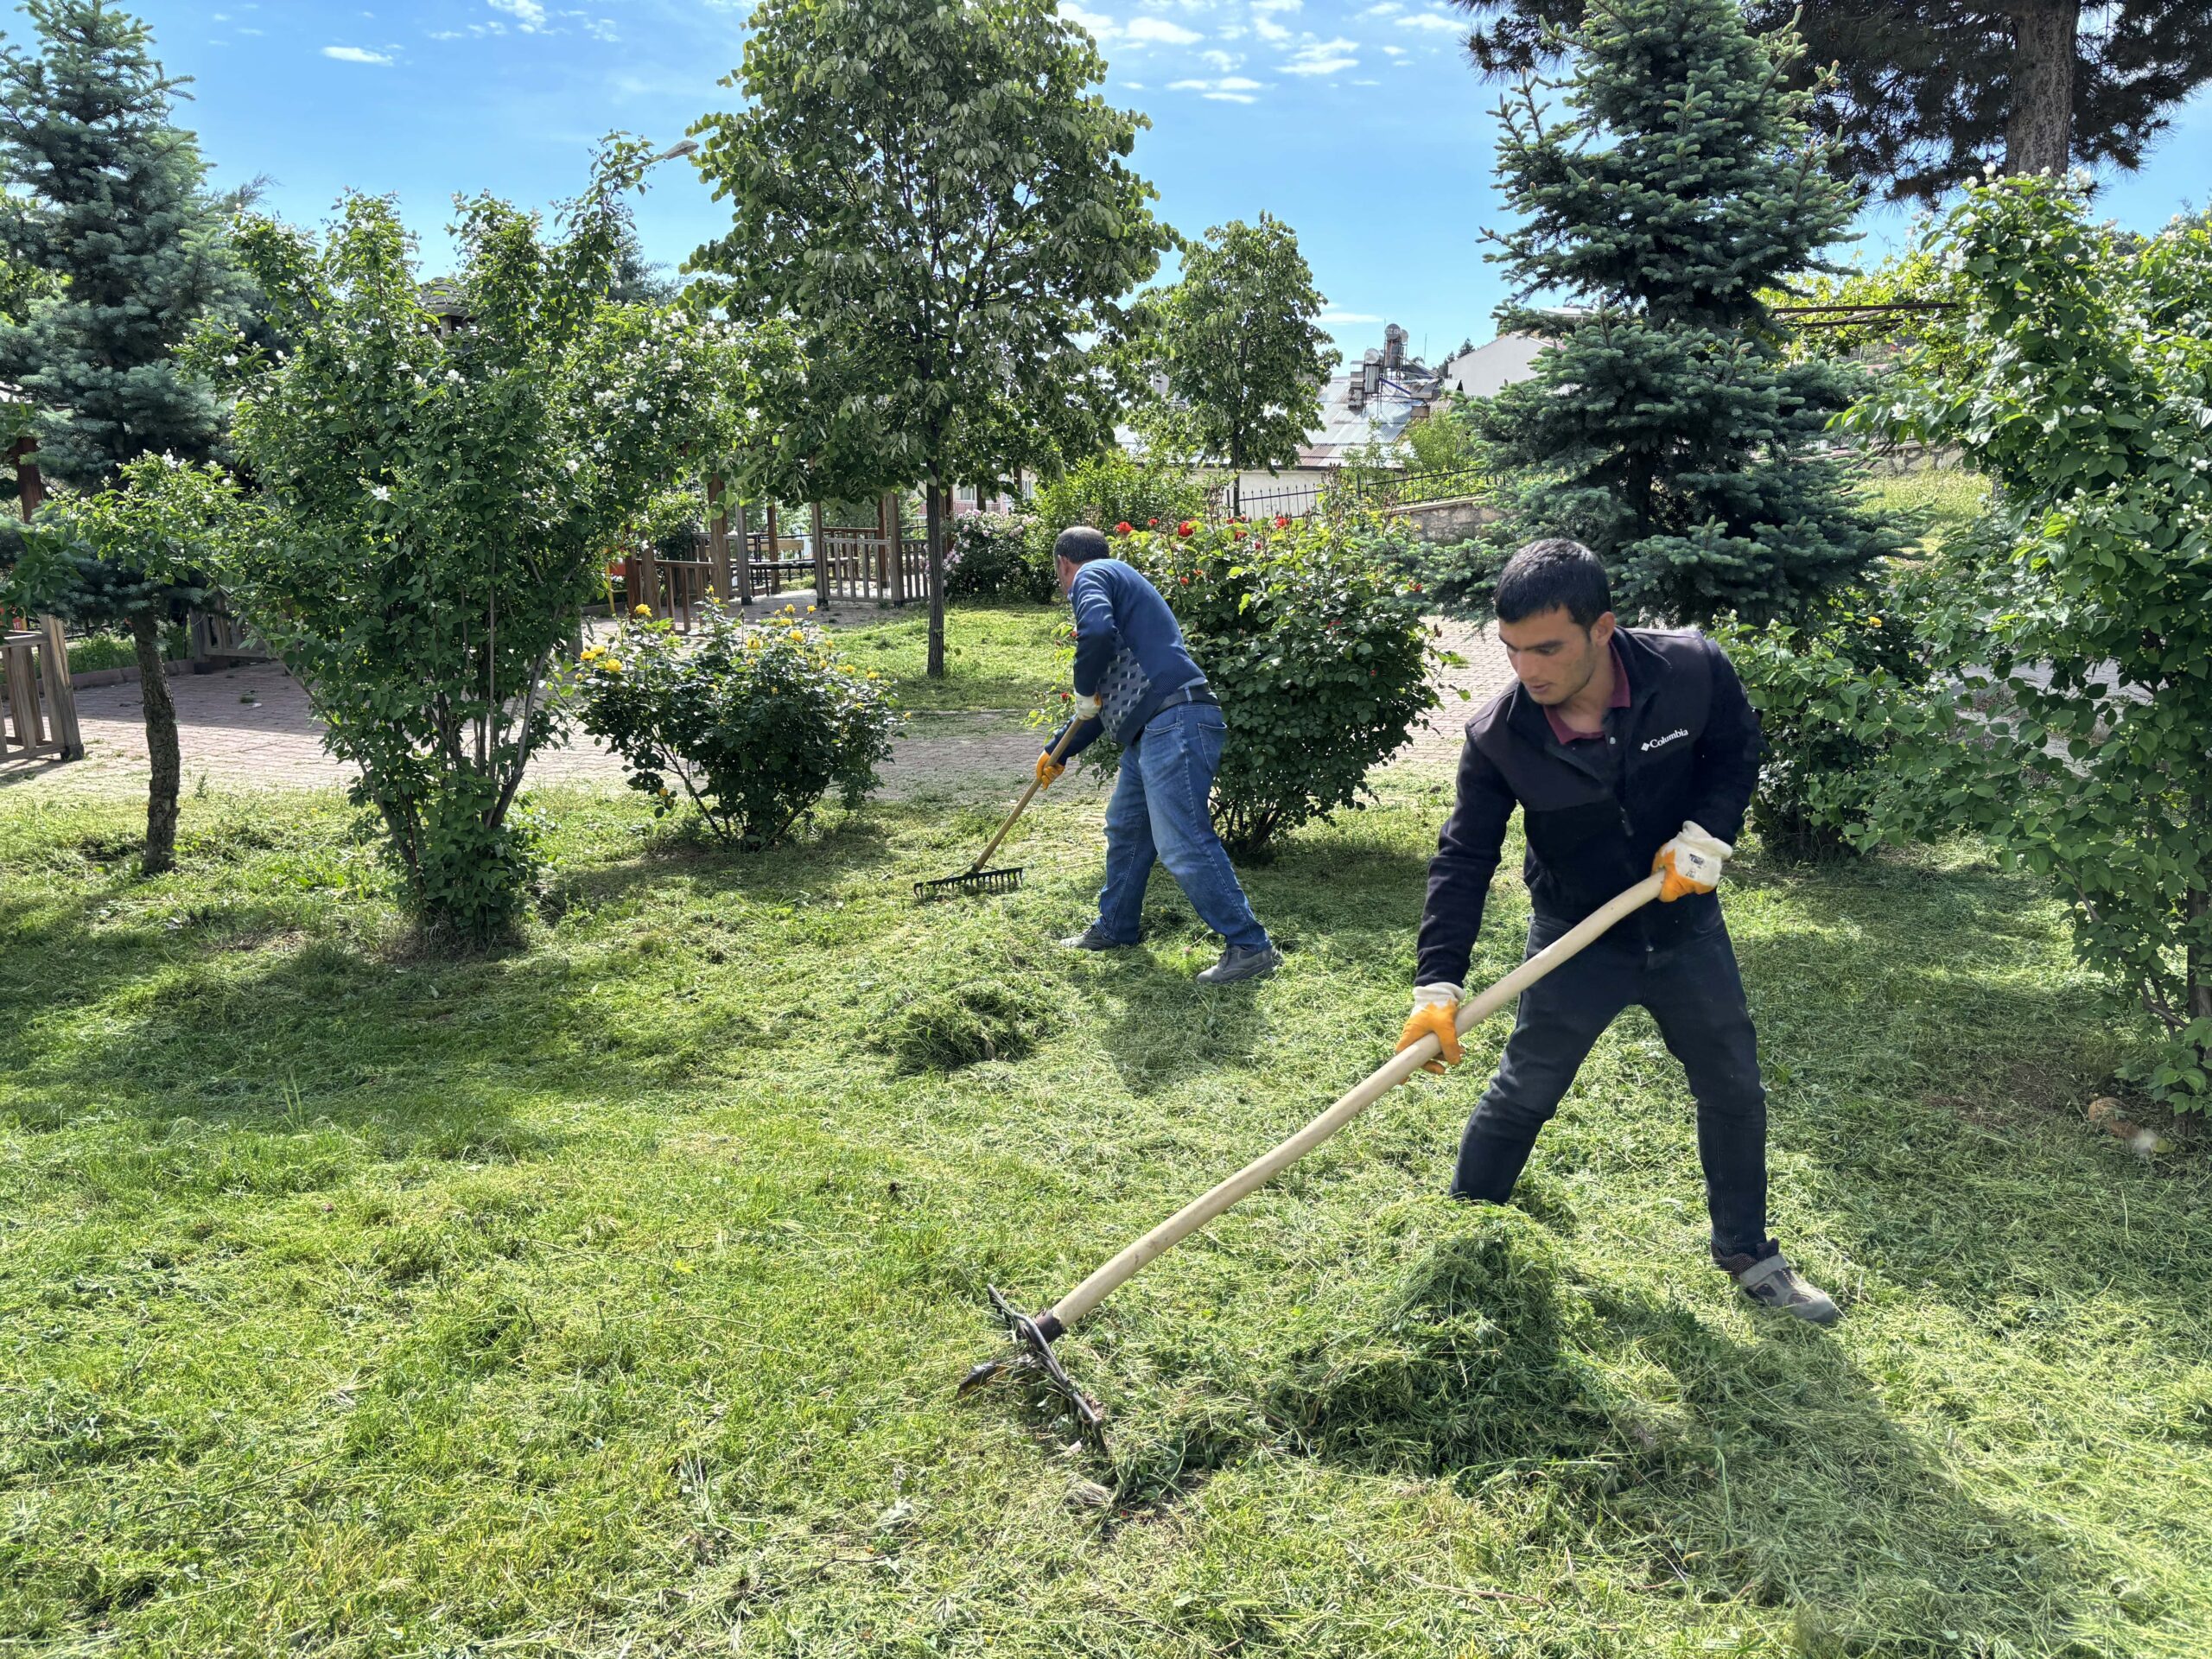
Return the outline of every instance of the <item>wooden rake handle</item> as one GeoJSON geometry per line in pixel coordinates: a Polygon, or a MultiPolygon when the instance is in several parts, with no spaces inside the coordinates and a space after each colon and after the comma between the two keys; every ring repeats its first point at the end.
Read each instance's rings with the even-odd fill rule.
{"type": "MultiPolygon", "coordinates": [[[[1440,1043],[1431,1035],[1398,1053],[1295,1135],[1198,1198],[1099,1268],[1050,1311],[1061,1327],[1071,1327],[1136,1272],[1332,1137],[1385,1094],[1440,1054],[1440,1043]]],[[[1662,877],[1656,873],[1615,898],[1459,1009],[1455,1024],[1463,1034],[1579,952],[1619,921],[1658,897],[1662,877]]]]}
{"type": "MultiPolygon", "coordinates": [[[[1041,781],[1033,775],[1031,781],[1001,827],[964,874],[980,873],[1042,786],[1041,781]]],[[[1050,753],[1051,759],[1057,765],[1081,721],[1071,719],[1058,743],[1050,753]]]]}

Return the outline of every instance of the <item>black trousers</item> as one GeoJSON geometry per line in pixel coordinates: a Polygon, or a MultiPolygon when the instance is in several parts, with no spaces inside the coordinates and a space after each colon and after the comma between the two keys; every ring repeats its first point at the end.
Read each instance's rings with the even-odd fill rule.
{"type": "MultiPolygon", "coordinates": [[[[1599,940],[1521,995],[1516,1023],[1497,1071],[1466,1126],[1453,1179],[1452,1197],[1500,1204],[1509,1197],[1544,1123],[1551,1118],[1596,1039],[1626,1007],[1640,1004],[1651,1014],[1670,1052],[1683,1065],[1697,1109],[1697,1128],[1715,1258],[1770,1255],[1777,1247],[1766,1235],[1765,1098],[1758,1065],[1756,1038],[1732,944],[1717,910],[1709,925],[1663,949],[1648,949],[1632,925],[1599,940]]],[[[1572,925],[1540,916],[1531,923],[1527,950],[1533,956],[1572,925]]]]}

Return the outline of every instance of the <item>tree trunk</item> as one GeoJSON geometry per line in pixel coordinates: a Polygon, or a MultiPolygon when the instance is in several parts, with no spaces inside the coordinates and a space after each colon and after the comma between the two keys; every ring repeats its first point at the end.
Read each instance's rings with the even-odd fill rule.
{"type": "Polygon", "coordinates": [[[142,690],[142,702],[150,767],[147,815],[147,834],[142,868],[147,875],[162,873],[174,868],[175,832],[179,810],[181,759],[176,717],[161,652],[161,619],[149,610],[141,610],[132,614],[131,627],[142,690]]]}
{"type": "Polygon", "coordinates": [[[932,679],[945,677],[944,625],[944,563],[945,507],[947,494],[934,479],[925,483],[925,539],[927,543],[929,620],[927,639],[926,675],[932,679]]]}
{"type": "Polygon", "coordinates": [[[2005,172],[2012,175],[2067,172],[2071,153],[2071,112],[2081,0],[2021,0],[2012,10],[2014,43],[2009,92],[2011,100],[2006,137],[2005,172]]]}

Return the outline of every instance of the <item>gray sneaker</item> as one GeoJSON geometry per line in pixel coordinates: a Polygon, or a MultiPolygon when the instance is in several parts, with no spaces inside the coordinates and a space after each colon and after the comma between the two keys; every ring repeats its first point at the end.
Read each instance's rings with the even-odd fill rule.
{"type": "Polygon", "coordinates": [[[1064,948],[1080,950],[1100,951],[1126,948],[1126,942],[1114,940],[1106,935],[1094,924],[1077,935],[1068,937],[1057,942],[1064,948]]]}
{"type": "Polygon", "coordinates": [[[1732,1275],[1745,1296],[1760,1306],[1823,1326],[1831,1325],[1840,1319],[1840,1309],[1827,1294],[1804,1279],[1780,1253],[1755,1261],[1739,1255],[1721,1260],[1719,1264],[1732,1275]]]}
{"type": "Polygon", "coordinates": [[[1196,975],[1198,982],[1212,985],[1224,985],[1272,974],[1281,964],[1281,955],[1271,944],[1253,950],[1231,945],[1225,948],[1217,963],[1196,975]]]}

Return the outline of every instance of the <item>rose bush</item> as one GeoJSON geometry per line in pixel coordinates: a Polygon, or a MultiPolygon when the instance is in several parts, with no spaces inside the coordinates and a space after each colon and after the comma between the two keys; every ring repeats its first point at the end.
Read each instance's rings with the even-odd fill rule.
{"type": "Polygon", "coordinates": [[[1376,561],[1346,526],[1311,522],[1209,524],[1189,519],[1113,537],[1116,553],[1144,572],[1169,600],[1191,650],[1220,699],[1230,734],[1214,791],[1211,817],[1226,845],[1242,857],[1264,855],[1281,833],[1358,803],[1368,772],[1404,744],[1420,716],[1436,702],[1428,671],[1433,648],[1417,593],[1376,561]]]}
{"type": "Polygon", "coordinates": [[[834,786],[849,810],[876,785],[899,717],[880,675],[843,662],[820,628],[790,606],[756,624],[715,603],[703,607],[688,639],[668,621],[632,617],[611,645],[587,647],[575,669],[570,690],[586,730],[605,741],[624,761],[631,785],[654,798],[656,817],[676,810],[679,786],[715,836],[748,851],[781,842],[834,786]]]}

